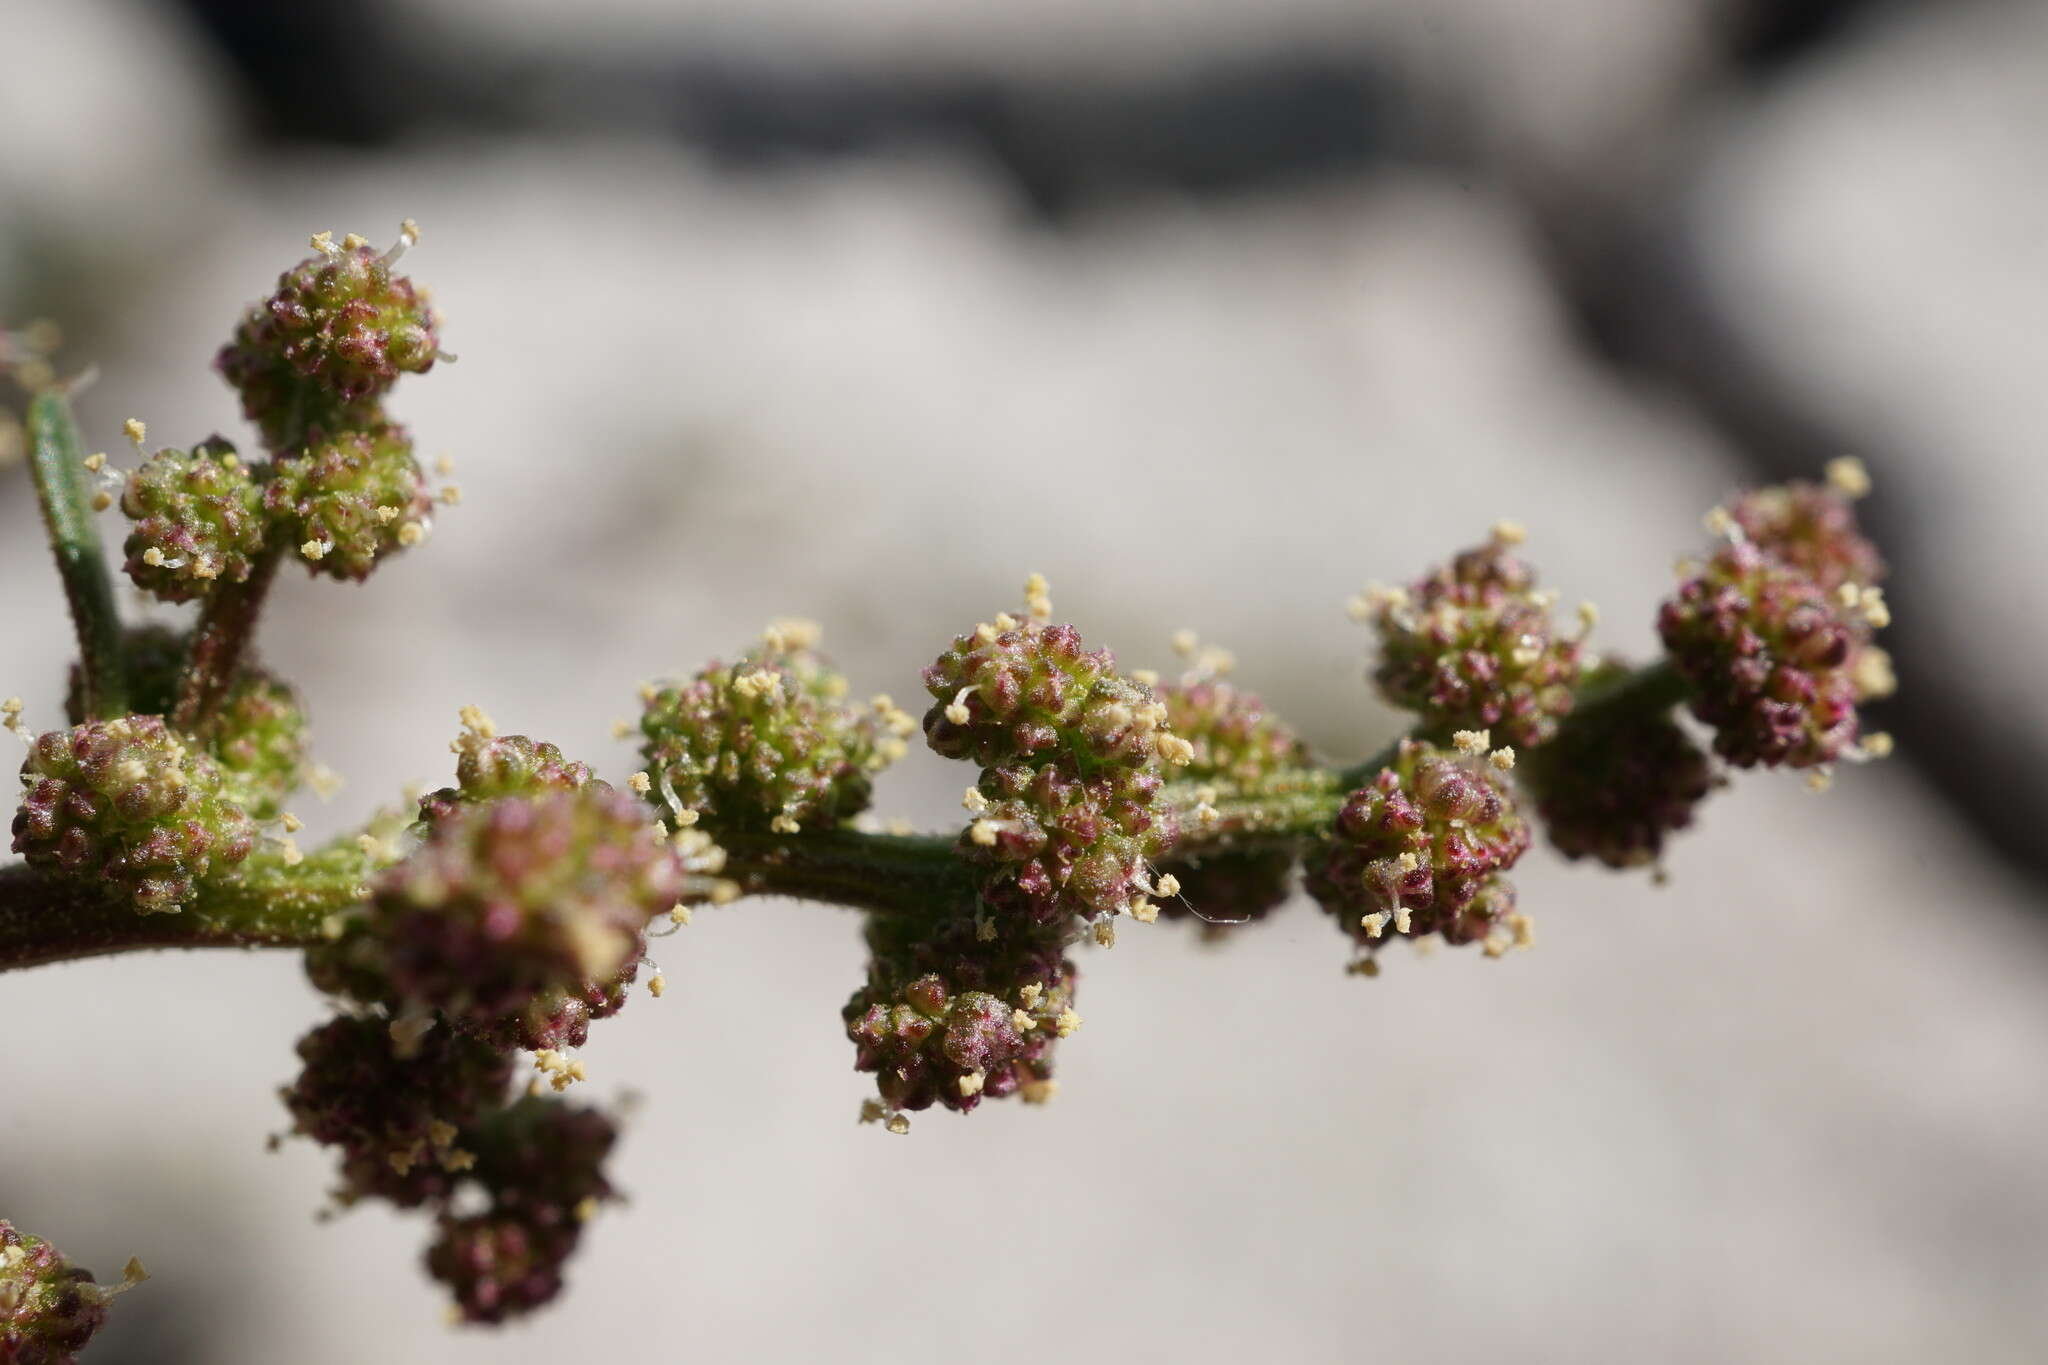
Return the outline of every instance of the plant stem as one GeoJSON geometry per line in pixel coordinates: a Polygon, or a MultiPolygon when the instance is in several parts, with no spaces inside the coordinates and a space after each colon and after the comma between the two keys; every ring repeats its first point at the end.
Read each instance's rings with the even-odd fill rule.
{"type": "MultiPolygon", "coordinates": [[[[269,858],[230,882],[202,888],[194,904],[177,914],[143,915],[69,879],[21,866],[0,868],[0,970],[141,949],[172,947],[304,947],[320,941],[327,917],[361,903],[366,895],[364,868],[351,840],[342,838],[290,869],[269,858]]],[[[888,914],[944,914],[974,905],[977,871],[957,855],[953,835],[892,835],[833,829],[784,834],[723,831],[716,838],[728,856],[725,872],[748,895],[780,895],[888,914]]],[[[1349,793],[1397,756],[1399,741],[1344,769],[1313,769],[1253,794],[1190,782],[1172,783],[1162,795],[1177,815],[1183,833],[1168,855],[1175,860],[1223,851],[1278,850],[1296,846],[1327,831],[1349,793]]],[[[1685,683],[1660,661],[1585,695],[1579,710],[1624,706],[1666,708],[1684,699],[1685,683]]]]}
{"type": "Polygon", "coordinates": [[[54,386],[35,393],[28,408],[32,475],[47,532],[79,639],[84,704],[88,716],[107,719],[128,711],[120,618],[91,505],[78,434],[67,395],[54,386]]]}
{"type": "Polygon", "coordinates": [[[253,636],[267,594],[282,559],[282,545],[270,545],[257,554],[247,580],[218,584],[205,603],[189,648],[171,723],[186,732],[198,732],[211,718],[236,675],[253,636]]]}

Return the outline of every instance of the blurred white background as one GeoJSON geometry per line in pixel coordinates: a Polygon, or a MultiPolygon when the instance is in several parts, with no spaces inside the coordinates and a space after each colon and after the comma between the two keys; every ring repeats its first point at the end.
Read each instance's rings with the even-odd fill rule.
{"type": "MultiPolygon", "coordinates": [[[[1602,642],[1637,653],[1701,511],[1758,471],[1750,451],[1673,384],[1607,364],[1566,314],[1529,184],[1577,187],[1596,205],[1657,192],[1684,223],[1685,268],[1727,304],[1728,332],[1819,411],[1879,441],[1877,514],[1912,534],[1923,666],[2022,752],[2048,732],[2029,560],[2048,401],[2048,190],[2037,160],[2048,100],[2048,13],[2032,2],[1870,6],[1787,76],[1700,93],[1735,5],[1589,0],[981,7],[912,0],[854,10],[807,0],[406,5],[396,26],[450,61],[407,76],[456,83],[510,51],[560,69],[653,52],[714,53],[743,72],[1031,83],[1056,116],[1133,83],[1202,84],[1217,63],[1370,57],[1457,148],[1225,194],[1129,175],[1051,217],[979,149],[913,132],[844,155],[737,158],[628,109],[421,123],[373,146],[261,135],[226,59],[181,12],[114,0],[0,0],[0,312],[56,313],[103,374],[81,411],[95,449],[138,414],[164,442],[245,431],[207,362],[237,313],[322,227],[382,237],[409,215],[457,363],[400,386],[393,407],[464,486],[429,544],[354,591],[293,576],[278,594],[263,653],[307,692],[321,755],[350,779],[315,831],[356,821],[411,780],[444,781],[457,707],[470,702],[620,778],[631,754],[608,735],[642,677],[687,671],[785,612],[816,616],[857,687],[915,697],[917,668],[1041,569],[1063,614],[1130,665],[1163,664],[1178,625],[1236,649],[1249,685],[1331,753],[1362,753],[1396,726],[1363,685],[1364,645],[1342,604],[1365,578],[1404,579],[1512,515],[1553,585],[1603,606],[1602,642]]],[[[2039,880],[1979,839],[1984,818],[1900,764],[1853,772],[1821,798],[1790,777],[1748,777],[1709,803],[1661,888],[1531,855],[1516,875],[1541,948],[1503,961],[1391,953],[1378,981],[1346,977],[1344,940],[1305,902],[1215,948],[1163,924],[1082,960],[1084,1031],[1063,1047],[1057,1103],[921,1117],[904,1140],[853,1123],[863,1093],[837,1011],[862,974],[856,917],[824,907],[745,901],[657,946],[671,989],[594,1031],[592,1095],[640,1095],[613,1173],[633,1201],[593,1226],[557,1306],[500,1335],[452,1330],[418,1264],[424,1226],[368,1208],[315,1228],[329,1160],[304,1142],[266,1156],[296,1038],[324,1009],[289,955],[165,954],[41,969],[0,979],[0,1212],[102,1270],[139,1253],[157,1278],[125,1299],[89,1360],[221,1362],[1038,1359],[2024,1362],[2047,1356],[2048,947],[2039,880]]],[[[70,639],[23,472],[0,469],[0,686],[56,726],[70,639]]],[[[950,823],[964,774],[920,752],[884,783],[881,812],[950,823]]]]}

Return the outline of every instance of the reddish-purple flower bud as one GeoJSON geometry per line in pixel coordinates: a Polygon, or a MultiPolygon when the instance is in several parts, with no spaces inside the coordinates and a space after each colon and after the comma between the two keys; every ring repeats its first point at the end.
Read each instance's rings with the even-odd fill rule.
{"type": "MultiPolygon", "coordinates": [[[[1593,857],[1613,868],[1629,868],[1657,861],[1667,834],[1690,826],[1695,808],[1716,784],[1710,761],[1673,717],[1669,708],[1616,702],[1583,704],[1566,718],[1555,737],[1519,762],[1516,771],[1532,793],[1551,842],[1569,858],[1593,857]]],[[[1628,674],[1627,666],[1609,661],[1587,677],[1590,689],[1628,674]]]]}
{"type": "Polygon", "coordinates": [[[1830,594],[1846,583],[1866,588],[1882,582],[1886,568],[1876,548],[1861,532],[1851,501],[1868,487],[1860,471],[1844,465],[1832,471],[1828,485],[1802,481],[1747,491],[1728,510],[1733,525],[1766,556],[1801,572],[1830,594]]]}
{"type": "Polygon", "coordinates": [[[1570,708],[1581,665],[1582,639],[1559,635],[1551,617],[1556,594],[1536,587],[1535,573],[1511,550],[1522,538],[1519,528],[1503,523],[1486,544],[1464,552],[1406,589],[1371,589],[1353,604],[1354,615],[1371,622],[1380,637],[1380,660],[1372,677],[1391,704],[1419,713],[1424,730],[1438,735],[1462,728],[1491,730],[1498,740],[1525,747],[1544,743],[1570,708]]]}
{"type": "Polygon", "coordinates": [[[127,478],[121,497],[121,510],[135,524],[124,542],[125,569],[137,587],[167,602],[183,602],[208,594],[216,583],[246,581],[264,546],[268,528],[262,505],[261,470],[251,471],[227,441],[216,436],[187,452],[166,448],[150,457],[127,478]]]}
{"type": "Polygon", "coordinates": [[[410,1039],[408,1048],[395,1045],[389,1020],[345,1014],[310,1032],[297,1044],[303,1070],[282,1095],[300,1134],[339,1150],[344,1199],[376,1196],[405,1208],[448,1197],[475,1158],[460,1133],[481,1114],[503,1102],[513,1070],[510,1053],[438,1026],[410,1039]]]}
{"type": "Polygon", "coordinates": [[[958,841],[961,854],[989,871],[982,895],[997,917],[1057,927],[1075,916],[1094,918],[1126,913],[1151,918],[1152,860],[1172,845],[1178,833],[1171,808],[1157,799],[1163,785],[1157,771],[1110,767],[1083,778],[1074,759],[1064,756],[1036,767],[1019,762],[985,771],[969,802],[976,815],[958,841]]]}
{"type": "Polygon", "coordinates": [[[1486,763],[1404,740],[1394,762],[1349,797],[1338,816],[1324,855],[1310,859],[1308,889],[1349,935],[1371,950],[1391,934],[1414,939],[1435,933],[1454,945],[1483,940],[1496,952],[1525,931],[1513,911],[1513,895],[1502,877],[1528,847],[1531,837],[1506,783],[1486,763]]]}
{"type": "Polygon", "coordinates": [[[381,255],[355,237],[336,247],[324,233],[314,240],[319,252],[281,275],[276,292],[245,314],[233,339],[215,360],[223,376],[240,392],[246,417],[258,424],[274,449],[318,426],[335,432],[358,426],[401,373],[425,373],[439,356],[438,317],[411,281],[391,268],[400,250],[417,236],[408,223],[399,246],[381,255]]]}
{"type": "Polygon", "coordinates": [[[1851,750],[1858,738],[1859,655],[1866,649],[1869,629],[1884,620],[1882,600],[1847,583],[1831,594],[1804,571],[1769,556],[1744,539],[1723,545],[1662,607],[1657,625],[1673,665],[1692,688],[1692,712],[1715,730],[1714,750],[1735,766],[1813,766],[1827,763],[1851,750]]]}
{"type": "Polygon", "coordinates": [[[574,1229],[538,1227],[518,1215],[492,1212],[462,1217],[444,1215],[439,1222],[437,1237],[424,1256],[429,1275],[448,1286],[463,1321],[474,1324],[498,1324],[525,1314],[552,1301],[563,1288],[562,1269],[579,1240],[574,1229]]]}
{"type": "Polygon", "coordinates": [[[874,916],[869,923],[869,982],[851,998],[843,1012],[849,1038],[856,1044],[856,1069],[876,1074],[882,1104],[890,1111],[918,1111],[937,1103],[960,1112],[972,1111],[983,1099],[1019,1094],[1033,1102],[1051,1096],[1052,1044],[1079,1028],[1080,1017],[1073,1007],[1076,968],[1063,957],[1063,935],[1037,928],[1003,927],[982,916],[949,921],[935,928],[888,916],[874,916]]]}
{"type": "Polygon", "coordinates": [[[181,910],[200,882],[226,874],[252,851],[256,830],[217,763],[170,730],[159,716],[131,716],[45,733],[35,741],[22,768],[23,800],[13,822],[13,847],[33,865],[106,884],[128,896],[141,912],[181,910]]]}
{"type": "Polygon", "coordinates": [[[591,983],[610,981],[638,956],[648,919],[675,904],[694,884],[683,858],[651,824],[645,807],[625,793],[587,788],[471,807],[440,823],[414,855],[385,874],[370,903],[366,932],[380,946],[392,985],[401,997],[485,1026],[518,1014],[549,992],[578,993],[591,983]]]}

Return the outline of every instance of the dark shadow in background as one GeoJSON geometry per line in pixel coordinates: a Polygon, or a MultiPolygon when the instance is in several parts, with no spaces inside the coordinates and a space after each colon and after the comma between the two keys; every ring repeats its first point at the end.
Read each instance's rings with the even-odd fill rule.
{"type": "Polygon", "coordinates": [[[1367,53],[1304,53],[1222,64],[1175,81],[1031,85],[985,78],[881,80],[839,72],[716,60],[681,52],[606,62],[446,44],[387,2],[285,7],[266,0],[179,0],[240,78],[251,130],[259,137],[375,147],[432,128],[501,134],[543,129],[656,128],[740,166],[859,154],[914,139],[971,147],[1004,172],[1035,216],[1062,230],[1149,192],[1209,195],[1281,192],[1322,177],[1367,177],[1394,165],[1433,167],[1501,190],[1522,206],[1556,292],[1587,351],[1623,378],[1673,396],[1725,439],[1762,481],[1812,475],[1833,455],[1857,451],[1878,471],[1881,491],[1865,515],[1896,569],[1890,589],[1899,621],[1890,633],[1902,689],[1879,717],[1900,739],[1902,752],[2003,858],[2037,878],[2048,873],[2048,842],[2037,837],[2048,802],[2048,756],[2039,738],[2019,737],[1956,693],[1938,629],[1944,614],[1914,570],[1930,556],[1902,502],[1882,496],[1886,469],[1909,466],[1886,452],[1880,434],[1831,421],[1751,351],[1698,271],[1683,200],[1704,124],[1725,102],[1797,76],[1803,63],[1840,45],[1880,13],[1925,0],[1744,0],[1719,11],[1711,69],[1689,89],[1651,164],[1609,184],[1566,184],[1504,147],[1468,113],[1476,102],[1454,84],[1421,86],[1367,53]]]}

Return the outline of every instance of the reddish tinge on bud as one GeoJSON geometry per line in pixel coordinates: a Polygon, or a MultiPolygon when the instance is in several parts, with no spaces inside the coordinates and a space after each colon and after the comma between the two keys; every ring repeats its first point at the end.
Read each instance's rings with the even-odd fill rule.
{"type": "Polygon", "coordinates": [[[33,744],[20,772],[25,795],[13,823],[13,848],[33,864],[79,878],[102,881],[126,893],[140,912],[181,910],[199,883],[224,874],[250,855],[255,829],[214,760],[193,749],[157,716],[130,716],[42,734],[33,744]]]}
{"type": "Polygon", "coordinates": [[[260,426],[273,449],[315,427],[336,431],[361,426],[401,373],[425,373],[439,357],[438,318],[409,278],[395,273],[391,264],[416,235],[408,223],[399,246],[382,255],[356,238],[336,246],[328,233],[314,238],[318,252],[281,275],[275,293],[245,313],[233,339],[218,354],[216,366],[242,396],[245,415],[260,426]]]}
{"type": "Polygon", "coordinates": [[[1495,951],[1523,932],[1513,912],[1513,892],[1502,876],[1530,845],[1530,832],[1515,808],[1510,787],[1483,762],[1404,740],[1395,761],[1349,797],[1339,814],[1324,856],[1310,859],[1308,889],[1349,935],[1371,950],[1390,934],[1413,938],[1436,934],[1453,945],[1483,940],[1495,951]]]}
{"type": "Polygon", "coordinates": [[[1673,665],[1691,686],[1693,714],[1715,730],[1714,750],[1733,765],[1808,767],[1828,763],[1852,749],[1858,737],[1858,655],[1867,645],[1869,618],[1862,607],[1845,607],[1837,595],[1844,589],[1855,598],[1854,584],[1831,594],[1804,571],[1769,557],[1754,544],[1744,540],[1724,544],[1661,608],[1658,626],[1673,665]]]}
{"type": "Polygon", "coordinates": [[[637,801],[623,793],[588,788],[478,805],[439,823],[419,850],[385,876],[372,897],[366,933],[381,946],[391,981],[399,996],[484,1025],[517,1015],[551,992],[577,992],[620,975],[640,954],[641,932],[651,917],[672,907],[691,885],[687,867],[637,801]]]}
{"type": "Polygon", "coordinates": [[[1460,728],[1488,729],[1501,741],[1524,748],[1544,743],[1570,708],[1580,669],[1581,640],[1559,635],[1551,617],[1556,594],[1537,589],[1535,573],[1511,548],[1521,540],[1520,529],[1504,522],[1484,545],[1468,550],[1405,589],[1371,589],[1353,604],[1354,615],[1370,621],[1380,637],[1381,659],[1372,677],[1389,703],[1419,713],[1425,731],[1442,734],[1460,728]]]}
{"type": "Polygon", "coordinates": [[[187,451],[160,449],[128,477],[121,495],[121,509],[134,525],[124,544],[125,570],[137,587],[167,602],[185,602],[209,593],[216,583],[246,581],[264,546],[268,528],[262,509],[263,487],[227,441],[215,436],[187,451]]]}

